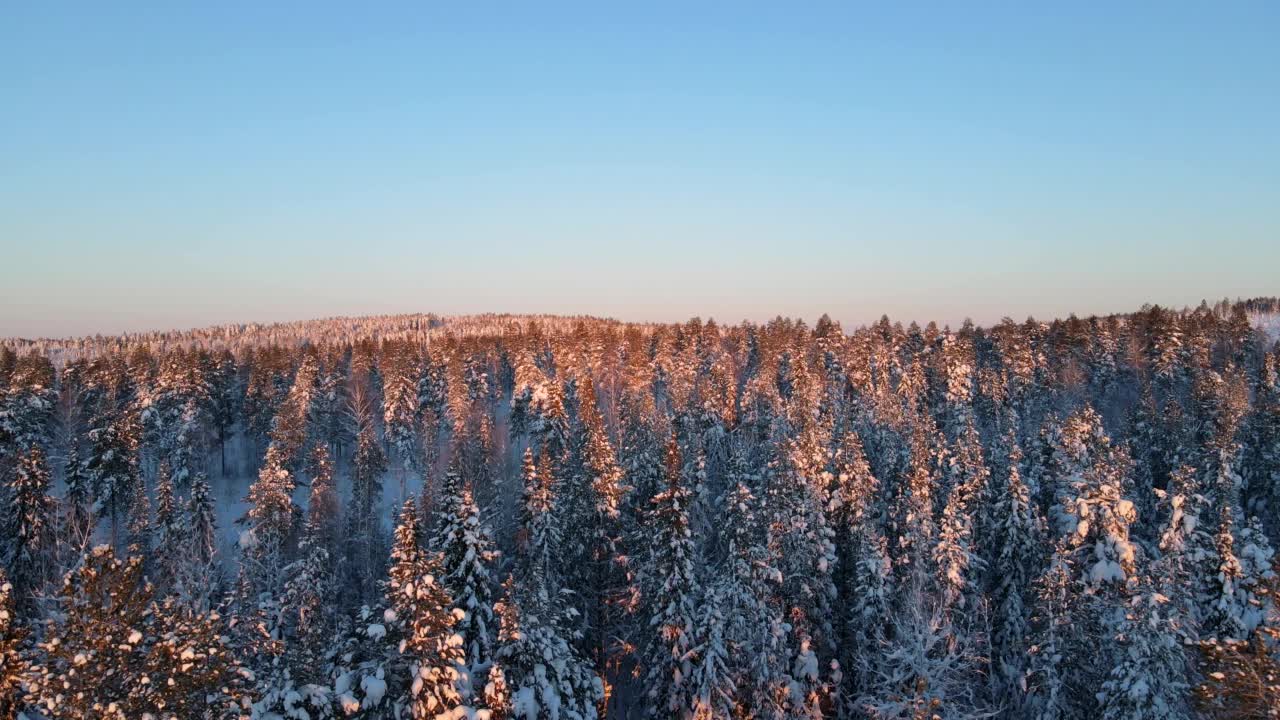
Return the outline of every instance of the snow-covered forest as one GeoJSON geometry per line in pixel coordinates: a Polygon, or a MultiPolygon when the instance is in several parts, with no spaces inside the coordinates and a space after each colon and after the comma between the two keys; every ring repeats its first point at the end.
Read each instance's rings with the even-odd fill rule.
{"type": "Polygon", "coordinates": [[[1147,306],[1131,314],[950,328],[881,322],[854,330],[778,318],[763,325],[631,324],[596,318],[388,316],[65,340],[0,340],[0,719],[477,718],[488,720],[894,718],[1280,718],[1280,619],[1276,557],[1280,531],[1280,300],[1263,299],[1178,310],[1147,306]]]}

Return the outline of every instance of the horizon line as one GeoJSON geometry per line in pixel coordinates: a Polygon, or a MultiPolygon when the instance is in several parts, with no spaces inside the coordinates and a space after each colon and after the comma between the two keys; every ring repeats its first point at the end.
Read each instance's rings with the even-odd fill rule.
{"type": "MultiPolygon", "coordinates": [[[[778,319],[803,322],[812,327],[824,316],[846,328],[828,312],[819,313],[810,323],[804,317],[778,314],[763,320],[743,318],[733,323],[726,323],[711,316],[691,315],[683,320],[664,321],[648,319],[630,320],[619,317],[584,313],[565,313],[488,311],[446,314],[427,311],[405,311],[377,313],[325,315],[272,321],[260,320],[234,321],[184,327],[155,328],[58,336],[34,336],[8,335],[0,336],[0,345],[50,343],[64,343],[101,338],[119,338],[145,336],[179,335],[228,329],[243,329],[253,326],[263,329],[329,321],[414,317],[435,318],[446,322],[474,318],[547,319],[587,320],[645,327],[680,325],[696,320],[706,323],[713,322],[723,327],[735,327],[743,325],[764,325],[778,319]]],[[[1280,295],[1259,295],[1244,297],[1238,295],[1233,298],[1226,296],[1212,302],[1205,298],[1194,304],[1184,304],[1180,307],[1147,302],[1127,310],[1081,315],[1071,312],[1046,319],[1029,314],[1024,320],[1016,320],[1010,315],[1003,315],[999,321],[988,323],[975,322],[968,314],[956,327],[963,327],[967,322],[979,328],[995,327],[1007,319],[1019,324],[1029,321],[1050,323],[1075,318],[1083,320],[1130,315],[1152,306],[1184,313],[1202,305],[1212,307],[1223,301],[1233,304],[1278,299],[1280,295]]],[[[867,328],[887,318],[890,322],[907,327],[914,325],[925,328],[931,324],[943,329],[951,329],[951,323],[939,323],[935,320],[895,318],[883,312],[878,319],[850,326],[849,330],[867,328]]]]}

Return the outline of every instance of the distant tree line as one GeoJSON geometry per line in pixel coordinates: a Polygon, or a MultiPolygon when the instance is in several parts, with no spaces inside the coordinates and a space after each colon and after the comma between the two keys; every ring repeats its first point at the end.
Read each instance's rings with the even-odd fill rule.
{"type": "Polygon", "coordinates": [[[0,345],[0,718],[264,718],[473,718],[483,720],[905,718],[1247,718],[1280,716],[1280,615],[1275,547],[1280,529],[1280,301],[1259,299],[1176,311],[1152,306],[1124,315],[947,328],[880,322],[848,333],[825,316],[815,323],[636,325],[595,318],[387,316],[68,340],[9,340],[0,345]]]}

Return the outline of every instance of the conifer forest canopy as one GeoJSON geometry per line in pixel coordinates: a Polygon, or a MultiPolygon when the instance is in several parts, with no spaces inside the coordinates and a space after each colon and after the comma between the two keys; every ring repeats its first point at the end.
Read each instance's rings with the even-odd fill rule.
{"type": "Polygon", "coordinates": [[[1280,624],[1276,548],[1280,533],[1280,299],[1255,299],[1179,310],[1147,306],[1129,314],[945,328],[883,321],[848,332],[825,316],[817,322],[637,324],[590,317],[397,315],[57,340],[0,339],[0,720],[370,719],[581,720],[648,717],[687,720],[862,718],[1190,719],[1280,717],[1280,624]]]}

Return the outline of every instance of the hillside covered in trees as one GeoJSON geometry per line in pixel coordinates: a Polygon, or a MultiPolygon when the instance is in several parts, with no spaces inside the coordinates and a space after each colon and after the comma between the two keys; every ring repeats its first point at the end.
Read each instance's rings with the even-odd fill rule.
{"type": "Polygon", "coordinates": [[[816,322],[629,324],[597,318],[388,316],[65,340],[0,340],[0,719],[264,718],[273,720],[472,718],[489,720],[903,718],[1256,718],[1280,716],[1280,618],[1276,556],[1280,530],[1280,301],[1264,299],[1177,310],[1150,306],[1126,315],[945,328],[881,322],[848,332],[825,317],[816,322]]]}

